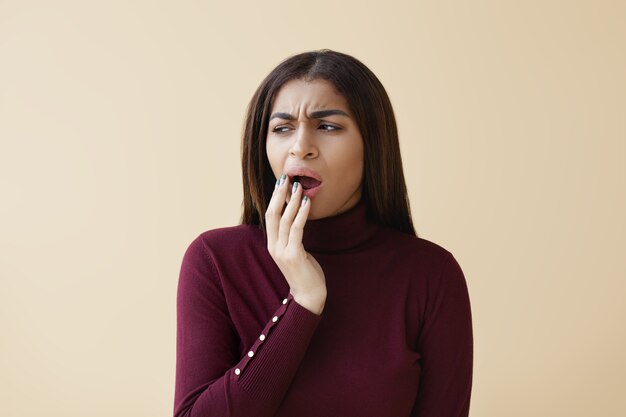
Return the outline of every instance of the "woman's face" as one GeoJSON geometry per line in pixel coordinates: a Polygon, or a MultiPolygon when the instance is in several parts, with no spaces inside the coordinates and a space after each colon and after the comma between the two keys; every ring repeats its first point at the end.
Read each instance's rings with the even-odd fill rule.
{"type": "Polygon", "coordinates": [[[275,177],[279,178],[283,173],[288,174],[290,182],[297,180],[302,185],[304,194],[309,196],[311,203],[308,219],[316,219],[336,215],[353,207],[360,199],[362,192],[363,166],[364,154],[362,138],[344,97],[335,91],[333,84],[323,79],[308,81],[297,79],[285,83],[277,93],[271,111],[266,146],[266,153],[275,177]]]}

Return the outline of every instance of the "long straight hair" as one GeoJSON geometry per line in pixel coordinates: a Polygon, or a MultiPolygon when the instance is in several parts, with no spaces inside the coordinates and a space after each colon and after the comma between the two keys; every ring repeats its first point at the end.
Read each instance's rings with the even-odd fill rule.
{"type": "Polygon", "coordinates": [[[364,144],[364,158],[363,197],[367,205],[368,216],[375,222],[408,234],[417,235],[412,222],[409,203],[402,165],[396,121],[388,95],[378,78],[362,63],[352,56],[326,49],[298,54],[287,58],[267,75],[255,92],[247,108],[241,149],[243,188],[243,211],[240,223],[256,225],[265,230],[265,213],[274,188],[275,179],[265,151],[271,107],[278,90],[287,82],[294,79],[309,81],[320,79],[330,82],[346,100],[361,134],[364,144]]]}

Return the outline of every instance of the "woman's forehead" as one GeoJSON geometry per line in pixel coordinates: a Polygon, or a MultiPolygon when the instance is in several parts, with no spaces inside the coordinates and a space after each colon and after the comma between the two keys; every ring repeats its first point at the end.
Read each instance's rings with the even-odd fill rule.
{"type": "Polygon", "coordinates": [[[286,113],[299,112],[303,109],[310,111],[314,111],[332,109],[340,109],[347,113],[347,104],[345,98],[337,92],[333,84],[328,81],[322,79],[318,79],[311,81],[297,80],[290,80],[281,87],[275,97],[272,107],[272,114],[275,112],[282,112],[286,113]]]}

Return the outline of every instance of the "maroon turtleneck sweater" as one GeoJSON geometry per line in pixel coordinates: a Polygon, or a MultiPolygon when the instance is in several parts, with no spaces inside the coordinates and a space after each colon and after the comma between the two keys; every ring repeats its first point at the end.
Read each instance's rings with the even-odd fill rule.
{"type": "Polygon", "coordinates": [[[324,416],[395,417],[459,417],[468,415],[472,382],[473,342],[470,302],[463,272],[451,253],[433,242],[374,224],[368,219],[365,202],[361,202],[351,209],[334,217],[306,221],[303,240],[304,248],[317,259],[325,273],[328,296],[321,317],[299,305],[290,295],[287,282],[266,249],[266,236],[257,226],[241,225],[206,231],[191,242],[183,257],[177,293],[177,343],[174,417],[260,416],[320,417],[324,416]]]}

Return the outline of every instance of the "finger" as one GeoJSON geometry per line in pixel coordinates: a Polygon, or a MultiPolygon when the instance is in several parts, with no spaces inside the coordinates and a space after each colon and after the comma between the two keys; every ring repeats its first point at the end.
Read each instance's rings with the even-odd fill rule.
{"type": "Polygon", "coordinates": [[[311,203],[310,199],[306,196],[304,196],[301,201],[300,207],[292,224],[289,237],[289,245],[296,245],[298,246],[302,244],[304,226],[305,226],[310,210],[311,203]]]}
{"type": "Polygon", "coordinates": [[[282,246],[286,246],[289,241],[290,230],[294,219],[298,211],[302,194],[302,187],[300,183],[294,181],[293,185],[290,200],[285,209],[281,219],[278,235],[278,239],[282,246]]]}
{"type": "Polygon", "coordinates": [[[284,173],[277,181],[271,198],[268,204],[265,215],[265,220],[268,243],[268,247],[273,247],[278,238],[278,233],[281,215],[284,205],[284,196],[286,193],[288,179],[284,173]]]}

